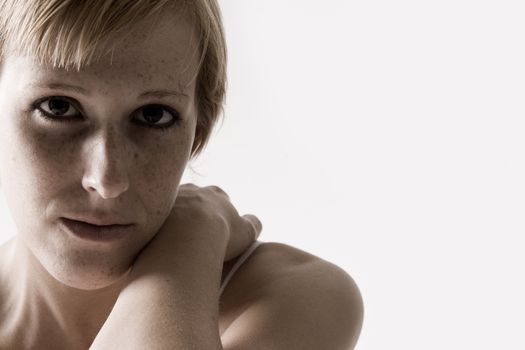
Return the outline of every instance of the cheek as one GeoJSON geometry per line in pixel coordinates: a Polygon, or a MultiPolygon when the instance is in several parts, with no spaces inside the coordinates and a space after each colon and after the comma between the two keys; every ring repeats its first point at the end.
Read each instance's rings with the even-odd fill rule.
{"type": "Polygon", "coordinates": [[[11,134],[8,139],[2,137],[1,146],[1,169],[2,191],[16,226],[23,232],[31,232],[35,229],[34,225],[45,216],[46,204],[58,186],[59,175],[53,167],[48,166],[49,160],[43,157],[39,147],[40,143],[30,133],[26,134],[19,131],[11,134]]]}
{"type": "Polygon", "coordinates": [[[151,169],[158,169],[160,178],[156,183],[162,183],[164,184],[176,182],[176,186],[186,167],[190,154],[194,138],[194,127],[193,123],[185,122],[178,127],[175,132],[164,135],[157,136],[150,141],[146,147],[144,152],[138,153],[145,157],[144,170],[153,176],[151,169]]]}
{"type": "Polygon", "coordinates": [[[144,197],[147,207],[151,210],[155,209],[152,214],[158,218],[160,217],[164,218],[168,215],[175,200],[179,184],[187,165],[192,144],[193,138],[187,138],[177,137],[168,145],[159,145],[151,152],[146,152],[141,155],[148,158],[138,162],[142,165],[136,169],[135,178],[135,183],[137,186],[137,191],[141,192],[144,197]]]}
{"type": "Polygon", "coordinates": [[[61,132],[49,129],[32,131],[19,138],[16,155],[18,166],[25,168],[41,186],[51,186],[69,184],[76,181],[80,183],[86,172],[93,171],[102,172],[107,168],[113,168],[112,172],[116,169],[127,173],[132,185],[139,182],[141,186],[167,186],[175,180],[180,179],[188,161],[193,141],[192,125],[182,124],[178,130],[165,134],[161,132],[145,132],[140,130],[122,134],[109,140],[100,134],[88,134],[85,129],[74,133],[70,130],[61,132]]]}
{"type": "Polygon", "coordinates": [[[60,158],[51,150],[47,149],[47,136],[43,134],[39,134],[22,130],[18,130],[7,139],[2,139],[2,177],[9,181],[11,186],[18,187],[22,192],[34,189],[45,190],[48,184],[56,183],[60,176],[54,173],[61,168],[55,164],[60,158]]]}
{"type": "Polygon", "coordinates": [[[53,138],[49,134],[38,132],[29,132],[20,136],[16,142],[16,149],[14,149],[10,160],[11,176],[16,174],[21,175],[21,179],[25,187],[43,194],[55,191],[65,181],[70,177],[69,174],[75,171],[76,162],[74,160],[76,156],[70,146],[68,149],[68,140],[63,138],[53,138]]]}
{"type": "Polygon", "coordinates": [[[130,182],[129,194],[123,195],[127,198],[142,201],[151,223],[159,222],[168,215],[175,200],[178,187],[188,161],[193,141],[194,124],[184,122],[175,132],[138,132],[134,135],[121,133],[119,140],[114,140],[109,148],[99,147],[106,141],[99,136],[92,137],[85,132],[61,132],[48,128],[44,130],[19,128],[11,137],[1,150],[4,163],[2,167],[4,187],[9,187],[10,200],[18,211],[32,209],[33,215],[42,216],[47,204],[54,199],[74,196],[79,200],[86,197],[86,193],[82,193],[82,180],[87,171],[104,172],[109,160],[118,161],[118,170],[126,172],[130,182]]]}

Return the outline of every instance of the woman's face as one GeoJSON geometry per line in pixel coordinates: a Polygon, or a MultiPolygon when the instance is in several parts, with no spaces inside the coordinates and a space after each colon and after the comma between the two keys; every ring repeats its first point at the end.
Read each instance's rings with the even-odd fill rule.
{"type": "Polygon", "coordinates": [[[118,41],[114,54],[78,71],[42,67],[33,57],[8,56],[3,63],[0,79],[0,177],[3,191],[17,227],[18,236],[50,274],[64,284],[81,289],[96,289],[112,284],[127,271],[136,255],[154,236],[168,215],[176,197],[180,180],[189,158],[194,138],[197,117],[194,79],[197,66],[197,36],[191,22],[171,17],[140,27],[127,39],[118,41]],[[108,243],[96,243],[82,240],[62,230],[58,223],[58,218],[85,214],[118,216],[135,225],[133,232],[124,239],[108,243]],[[145,94],[152,90],[176,90],[175,94],[145,94]],[[69,88],[64,85],[73,85],[78,88],[69,88]]]}

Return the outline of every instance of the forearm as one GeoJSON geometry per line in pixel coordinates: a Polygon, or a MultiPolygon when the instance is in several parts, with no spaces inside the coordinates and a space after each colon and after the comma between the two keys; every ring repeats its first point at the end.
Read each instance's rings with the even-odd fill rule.
{"type": "Polygon", "coordinates": [[[211,349],[222,349],[218,325],[218,309],[220,277],[222,268],[222,255],[215,253],[221,249],[212,244],[205,250],[196,251],[187,246],[182,246],[170,255],[169,259],[157,262],[162,269],[157,268],[153,272],[145,270],[135,270],[130,273],[130,283],[122,290],[112,311],[89,349],[93,350],[120,349],[211,349]]]}

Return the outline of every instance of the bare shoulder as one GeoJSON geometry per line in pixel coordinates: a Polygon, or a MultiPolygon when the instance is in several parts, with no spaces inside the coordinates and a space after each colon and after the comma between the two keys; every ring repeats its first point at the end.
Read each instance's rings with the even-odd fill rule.
{"type": "Polygon", "coordinates": [[[224,292],[225,297],[236,295],[235,291],[243,287],[263,291],[265,286],[272,284],[282,278],[290,278],[292,274],[297,274],[303,271],[310,273],[326,272],[329,271],[332,276],[343,277],[351,278],[348,273],[336,265],[312,254],[292,246],[286,244],[275,242],[264,242],[251,254],[249,258],[238,270],[228,285],[224,292]]]}
{"type": "Polygon", "coordinates": [[[239,301],[239,296],[246,295],[246,289],[263,291],[261,290],[274,280],[286,275],[293,269],[313,261],[319,260],[319,258],[311,254],[291,246],[285,244],[274,242],[264,242],[255,249],[250,256],[241,266],[237,271],[225,289],[223,294],[222,303],[230,305],[229,301],[234,300],[239,301]]]}
{"type": "MultiPolygon", "coordinates": [[[[343,269],[334,264],[302,250],[285,244],[273,242],[268,242],[260,245],[237,271],[224,291],[221,301],[221,316],[219,324],[221,336],[227,328],[251,306],[258,301],[277,295],[281,298],[302,299],[311,298],[307,295],[299,295],[299,293],[314,293],[318,295],[327,295],[328,293],[341,299],[348,300],[347,304],[354,303],[358,309],[362,306],[361,296],[358,288],[351,276],[343,269]]],[[[362,309],[355,315],[362,318],[362,309]]],[[[361,322],[353,319],[351,322],[361,322]]]]}

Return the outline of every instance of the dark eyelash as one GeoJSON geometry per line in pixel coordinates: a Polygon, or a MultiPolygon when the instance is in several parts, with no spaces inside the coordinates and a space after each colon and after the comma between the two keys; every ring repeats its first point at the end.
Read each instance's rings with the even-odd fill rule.
{"type": "MultiPolygon", "coordinates": [[[[78,109],[76,104],[67,97],[57,96],[50,96],[41,98],[31,104],[31,111],[36,111],[40,117],[52,122],[67,123],[72,122],[76,119],[81,119],[81,114],[78,114],[72,117],[62,118],[57,118],[42,110],[39,106],[44,102],[48,100],[55,99],[61,99],[66,101],[74,107],[78,109]]],[[[142,122],[136,122],[136,124],[143,125],[149,128],[161,131],[168,131],[172,127],[179,125],[181,123],[182,119],[177,111],[163,105],[155,104],[149,104],[140,108],[153,107],[159,107],[167,111],[171,114],[173,118],[173,122],[166,125],[160,126],[155,126],[142,122]]]]}

